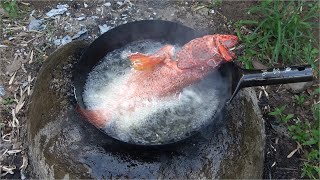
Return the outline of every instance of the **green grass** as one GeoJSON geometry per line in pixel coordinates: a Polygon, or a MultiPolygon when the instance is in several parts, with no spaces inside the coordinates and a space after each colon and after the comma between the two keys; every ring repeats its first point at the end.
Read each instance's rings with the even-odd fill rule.
{"type": "Polygon", "coordinates": [[[211,2],[209,8],[220,7],[222,5],[223,1],[224,0],[211,0],[211,2]]]}
{"type": "Polygon", "coordinates": [[[304,139],[303,140],[303,145],[308,146],[310,146],[310,149],[306,156],[306,160],[303,165],[302,172],[302,177],[306,177],[314,179],[320,179],[320,129],[319,131],[320,123],[320,104],[318,103],[313,106],[313,113],[315,121],[308,126],[305,130],[305,132],[309,135],[304,139]]]}
{"type": "MultiPolygon", "coordinates": [[[[285,124],[289,133],[294,140],[301,144],[305,152],[305,159],[303,163],[303,166],[301,170],[301,177],[305,177],[315,179],[319,179],[320,177],[320,130],[319,131],[320,123],[320,103],[317,103],[312,106],[313,119],[299,119],[299,117],[293,118],[296,116],[292,114],[285,114],[285,106],[277,107],[274,111],[269,113],[269,115],[273,116],[281,123],[285,124]]],[[[319,93],[319,88],[314,91],[313,96],[319,93]]]]}
{"type": "MultiPolygon", "coordinates": [[[[244,46],[244,52],[237,58],[243,63],[244,67],[249,69],[253,68],[252,60],[259,61],[268,66],[287,66],[301,64],[311,64],[317,78],[320,78],[319,63],[319,44],[318,39],[314,35],[315,28],[319,28],[315,20],[319,20],[319,1],[292,0],[288,1],[279,1],[266,0],[260,1],[258,5],[249,8],[249,12],[254,19],[241,20],[236,23],[236,32],[241,42],[244,46]]],[[[286,106],[281,106],[274,109],[274,111],[269,113],[270,116],[274,116],[278,121],[286,126],[289,133],[295,141],[301,144],[305,155],[303,165],[301,169],[301,177],[307,178],[320,179],[320,151],[320,132],[319,128],[320,124],[320,104],[315,102],[312,107],[313,118],[304,119],[298,114],[286,114],[286,106]]],[[[308,111],[303,104],[307,101],[312,102],[320,93],[320,87],[310,95],[294,95],[293,100],[298,107],[308,111]]]]}
{"type": "Polygon", "coordinates": [[[294,100],[297,105],[302,106],[305,101],[305,96],[303,95],[294,95],[294,100]]]}
{"type": "Polygon", "coordinates": [[[282,107],[277,108],[279,107],[275,108],[275,111],[269,113],[269,115],[274,116],[281,122],[286,123],[295,116],[292,114],[287,114],[289,115],[284,114],[285,108],[285,106],[280,106],[282,107]]]}
{"type": "Polygon", "coordinates": [[[16,102],[15,99],[11,98],[12,97],[8,97],[4,99],[2,103],[4,104],[2,105],[11,105],[15,103],[16,102]]]}
{"type": "Polygon", "coordinates": [[[11,18],[17,18],[18,16],[18,8],[16,0],[1,0],[0,3],[0,5],[9,16],[11,18]]]}
{"type": "Polygon", "coordinates": [[[237,58],[244,63],[245,68],[252,68],[252,59],[256,59],[264,63],[272,66],[277,65],[288,65],[304,63],[310,63],[315,69],[317,64],[316,60],[318,55],[317,41],[312,32],[313,28],[319,26],[311,21],[318,17],[319,9],[319,4],[315,2],[307,2],[302,0],[298,1],[274,1],[268,0],[260,2],[260,4],[249,9],[248,13],[255,17],[262,17],[257,20],[242,20],[236,23],[236,31],[239,38],[245,45],[245,49],[243,55],[237,58]],[[244,35],[241,32],[242,25],[253,29],[252,33],[244,35]]]}

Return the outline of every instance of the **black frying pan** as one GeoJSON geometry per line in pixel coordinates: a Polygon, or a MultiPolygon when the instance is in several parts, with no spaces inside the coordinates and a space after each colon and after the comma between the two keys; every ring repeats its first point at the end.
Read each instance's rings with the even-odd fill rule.
{"type": "MultiPolygon", "coordinates": [[[[130,23],[119,26],[105,33],[95,40],[84,53],[75,69],[74,80],[75,93],[79,110],[80,109],[86,109],[82,95],[88,74],[101,60],[107,54],[112,51],[120,48],[134,41],[149,39],[155,40],[164,41],[170,44],[178,44],[182,45],[193,39],[204,35],[190,28],[173,22],[158,20],[144,20],[130,23]]],[[[241,69],[233,63],[227,63],[218,68],[219,74],[227,80],[225,81],[228,91],[226,97],[221,102],[222,106],[224,106],[230,102],[241,88],[247,87],[298,82],[311,81],[313,78],[312,70],[310,66],[301,66],[264,70],[253,70],[241,69]]],[[[146,143],[140,144],[139,142],[125,141],[125,143],[140,145],[155,145],[159,146],[160,145],[175,143],[191,136],[198,132],[209,124],[205,124],[200,128],[196,129],[184,136],[177,138],[176,137],[168,138],[166,141],[154,143],[146,143]]],[[[123,140],[108,134],[112,137],[121,141],[123,140]]],[[[221,111],[218,111],[214,114],[216,115],[221,111]]],[[[214,119],[215,115],[211,118],[214,119]]]]}

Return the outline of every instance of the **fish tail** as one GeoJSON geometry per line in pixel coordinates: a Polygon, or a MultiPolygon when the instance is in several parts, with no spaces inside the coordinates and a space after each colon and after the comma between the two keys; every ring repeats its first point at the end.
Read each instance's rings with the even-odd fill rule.
{"type": "Polygon", "coordinates": [[[99,128],[104,128],[107,124],[108,119],[110,119],[110,115],[109,118],[107,114],[105,111],[99,110],[90,110],[81,108],[78,104],[77,108],[76,108],[79,113],[87,119],[87,121],[88,121],[96,127],[99,128]]]}
{"type": "Polygon", "coordinates": [[[135,53],[128,56],[128,57],[132,63],[133,68],[137,70],[145,70],[154,68],[156,65],[165,60],[165,56],[156,56],[148,55],[140,53],[135,53]]]}

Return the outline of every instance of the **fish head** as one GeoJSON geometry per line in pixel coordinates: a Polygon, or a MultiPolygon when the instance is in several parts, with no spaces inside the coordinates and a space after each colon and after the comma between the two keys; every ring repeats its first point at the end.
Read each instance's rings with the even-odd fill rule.
{"type": "Polygon", "coordinates": [[[178,55],[178,67],[181,69],[186,69],[204,67],[210,66],[215,67],[221,63],[226,62],[232,61],[236,56],[231,50],[238,42],[238,37],[234,35],[228,35],[217,34],[213,35],[207,35],[203,37],[193,40],[185,46],[182,50],[178,55]]]}
{"type": "MultiPolygon", "coordinates": [[[[238,37],[234,35],[222,35],[218,34],[216,35],[212,35],[212,42],[213,40],[212,46],[213,46],[212,48],[216,49],[216,51],[217,55],[221,57],[223,61],[229,61],[233,60],[236,56],[235,55],[231,50],[238,42],[238,37]]],[[[213,60],[215,60],[214,58],[213,60]]]]}
{"type": "Polygon", "coordinates": [[[216,41],[218,40],[225,48],[229,48],[229,49],[234,47],[238,42],[239,40],[237,36],[233,35],[222,35],[218,34],[220,35],[211,35],[213,36],[213,40],[216,41]]]}

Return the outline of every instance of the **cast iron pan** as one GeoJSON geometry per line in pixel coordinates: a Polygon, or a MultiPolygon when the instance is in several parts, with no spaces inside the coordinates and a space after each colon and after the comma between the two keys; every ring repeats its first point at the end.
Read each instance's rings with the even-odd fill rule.
{"type": "MultiPolygon", "coordinates": [[[[170,44],[178,44],[183,45],[193,39],[205,35],[190,28],[180,24],[172,22],[159,20],[143,20],[121,25],[105,33],[96,39],[88,48],[84,53],[75,68],[74,75],[74,82],[75,92],[78,108],[86,109],[82,96],[83,90],[88,73],[96,66],[107,53],[124,46],[132,42],[140,40],[150,39],[154,40],[165,41],[170,44]]],[[[313,79],[312,69],[309,65],[301,66],[278,68],[274,68],[266,70],[251,70],[241,69],[233,63],[226,63],[219,68],[218,71],[221,75],[227,79],[225,82],[229,88],[227,100],[223,102],[224,106],[229,103],[239,90],[244,87],[260,86],[267,85],[309,81],[313,79]]],[[[160,146],[178,142],[175,140],[171,140],[160,144],[141,144],[129,142],[123,142],[140,146],[160,146]]],[[[184,138],[187,138],[202,131],[204,129],[198,129],[184,138]]],[[[182,141],[183,139],[179,139],[178,141],[182,141]]],[[[216,115],[220,113],[217,111],[216,115]]]]}

